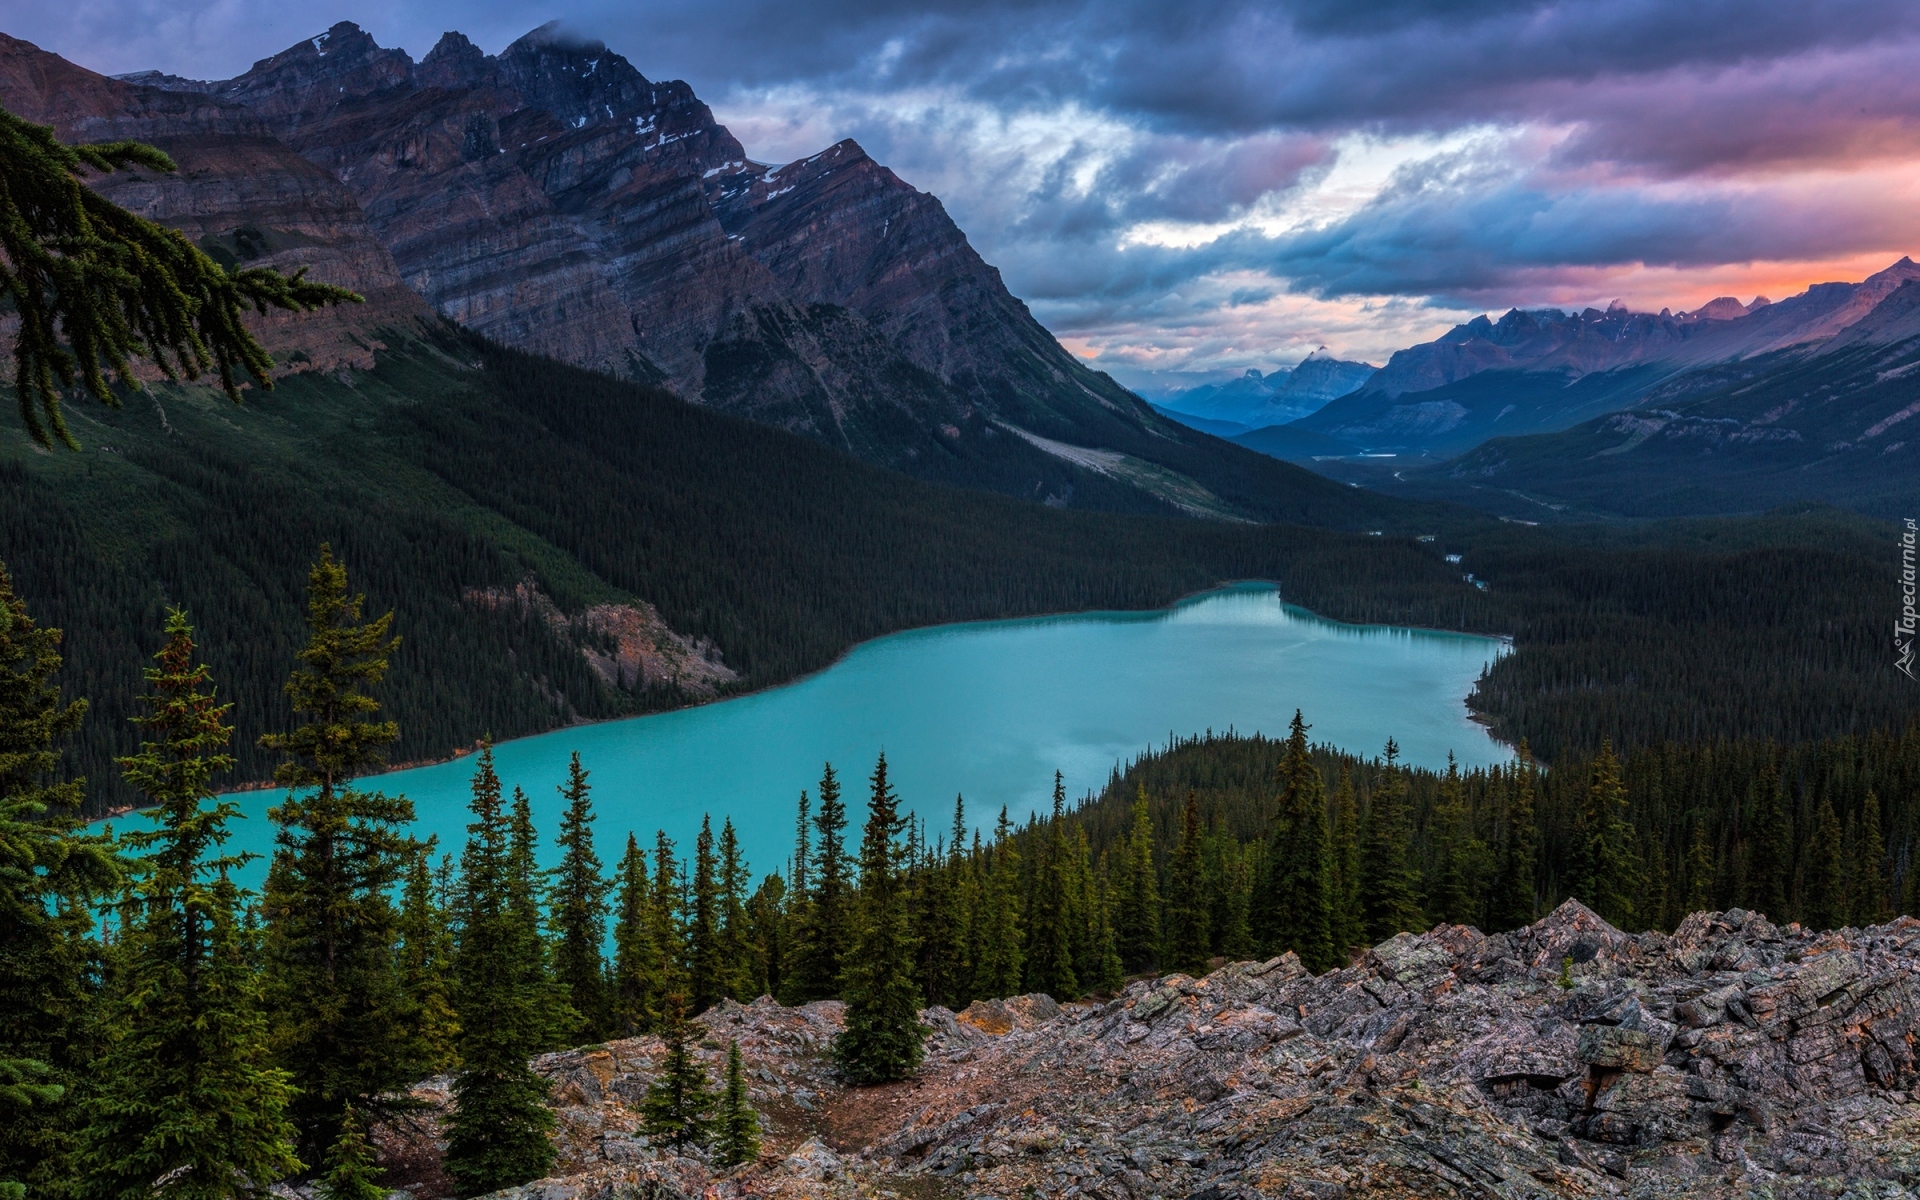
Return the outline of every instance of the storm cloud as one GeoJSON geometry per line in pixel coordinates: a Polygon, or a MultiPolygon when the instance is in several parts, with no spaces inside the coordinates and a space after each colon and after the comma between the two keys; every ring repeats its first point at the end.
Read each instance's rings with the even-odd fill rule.
{"type": "Polygon", "coordinates": [[[257,0],[82,0],[58,7],[4,0],[0,27],[100,71],[159,69],[217,79],[344,18],[419,56],[446,29],[459,28],[490,51],[549,18],[610,44],[652,78],[686,78],[759,159],[782,162],[851,135],[913,184],[938,194],[986,257],[1069,345],[1131,381],[1282,363],[1321,345],[1376,359],[1480,309],[1627,298],[1638,307],[1688,307],[1740,284],[1779,292],[1920,249],[1920,7],[1901,0],[1294,0],[1290,2],[1093,0],[722,0],[498,2],[343,3],[323,12],[257,0]]]}

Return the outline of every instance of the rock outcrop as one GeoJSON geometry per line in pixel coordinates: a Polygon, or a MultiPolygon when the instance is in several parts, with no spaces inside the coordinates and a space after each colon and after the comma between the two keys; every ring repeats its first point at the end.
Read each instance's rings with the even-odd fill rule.
{"type": "Polygon", "coordinates": [[[1756,913],[1695,913],[1672,935],[1626,935],[1572,901],[1530,928],[1492,937],[1458,926],[1392,938],[1343,969],[1313,977],[1292,956],[1134,983],[1110,1002],[1058,1005],[1044,996],[980,1003],[961,1014],[928,1009],[929,1060],[914,1081],[854,1091],[836,1083],[824,1053],[841,1020],[838,1004],[723,1006],[705,1015],[702,1054],[716,1073],[729,1039],[739,1039],[769,1136],[761,1162],[724,1176],[644,1144],[632,1116],[660,1047],[648,1038],[544,1057],[537,1065],[555,1081],[564,1174],[515,1191],[516,1200],[595,1200],[620,1194],[826,1196],[874,1194],[1138,1198],[1438,1196],[1527,1197],[1912,1196],[1920,1185],[1920,1077],[1914,1050],[1920,1031],[1920,920],[1826,934],[1775,926],[1756,913]]]}

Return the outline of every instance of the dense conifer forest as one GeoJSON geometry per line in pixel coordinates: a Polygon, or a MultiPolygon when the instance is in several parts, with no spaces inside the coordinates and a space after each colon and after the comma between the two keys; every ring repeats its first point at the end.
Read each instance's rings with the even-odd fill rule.
{"type": "Polygon", "coordinates": [[[957,798],[948,828],[903,817],[883,755],[848,797],[831,763],[799,802],[789,872],[755,876],[725,815],[706,821],[690,850],[639,830],[595,830],[590,763],[573,759],[558,829],[535,829],[527,794],[495,771],[490,745],[476,759],[466,845],[444,848],[411,836],[412,809],[366,779],[400,735],[374,696],[392,666],[392,616],[370,612],[329,549],[307,572],[305,638],[285,678],[291,720],[261,739],[278,760],[277,845],[259,895],[236,889],[222,845],[236,806],[212,798],[234,761],[232,712],[182,610],[168,611],[137,710],[139,750],[116,764],[150,807],[116,838],[79,823],[83,792],[58,752],[84,708],[62,690],[58,638],[0,581],[0,1019],[0,1180],[8,1196],[136,1197],[164,1174],[192,1196],[239,1197],[276,1178],[310,1177],[325,1197],[369,1196],[378,1187],[369,1130],[404,1110],[406,1084],[437,1071],[454,1073],[445,1166],[463,1196],[538,1178],[552,1165],[547,1085],[527,1064],[542,1050],[649,1031],[662,1035],[667,1058],[642,1107],[650,1135],[736,1163],[753,1154],[759,1132],[734,1053],[720,1085],[687,1052],[688,1018],[726,999],[846,1000],[846,1022],[833,1056],[852,1084],[910,1077],[921,1061],[920,1007],[1037,991],[1063,998],[1115,992],[1131,974],[1205,970],[1214,960],[1294,953],[1314,971],[1339,965],[1368,944],[1443,921],[1513,929],[1573,895],[1625,929],[1668,928],[1689,910],[1742,906],[1823,927],[1868,924],[1920,908],[1920,727],[1794,745],[1732,740],[1599,751],[1466,772],[1405,768],[1390,742],[1372,759],[1312,744],[1302,716],[1283,740],[1210,735],[1168,745],[1071,805],[1056,774],[1052,809],[1016,825],[1002,808],[991,830],[957,798]],[[555,869],[537,868],[537,845],[552,836],[562,855],[555,869]]]}
{"type": "Polygon", "coordinates": [[[1154,607],[1230,578],[1276,579],[1287,599],[1336,619],[1512,634],[1516,646],[1479,689],[1474,702],[1510,741],[1525,737],[1549,760],[1568,750],[1709,737],[1818,738],[1904,725],[1916,698],[1892,686],[1877,630],[1893,571],[1877,525],[1822,511],[1751,520],[1600,531],[1529,529],[1446,509],[1319,511],[1316,499],[1295,516],[1339,529],[1064,511],[912,480],[783,433],[686,404],[660,391],[555,365],[448,331],[434,340],[393,334],[376,370],[344,377],[295,375],[238,408],[208,389],[161,389],[118,410],[76,406],[67,416],[85,450],[47,454],[13,429],[0,438],[0,555],[36,612],[64,631],[69,681],[93,702],[77,746],[91,812],[132,802],[111,760],[130,751],[137,665],[169,604],[193,613],[205,655],[237,705],[236,778],[263,781],[275,765],[256,737],[289,717],[278,667],[295,650],[305,563],[327,541],[402,638],[380,698],[401,725],[393,761],[437,759],[475,742],[687,702],[673,685],[614,687],[593,672],[581,652],[592,637],[558,629],[529,608],[475,603],[474,593],[531,581],[566,614],[600,603],[651,602],[675,631],[711,641],[750,689],[823,667],[857,641],[910,626],[1057,611],[1154,607]]]}

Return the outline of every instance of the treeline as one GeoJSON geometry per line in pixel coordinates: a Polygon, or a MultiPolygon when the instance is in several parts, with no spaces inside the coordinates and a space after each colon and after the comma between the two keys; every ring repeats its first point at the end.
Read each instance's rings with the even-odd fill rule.
{"type": "Polygon", "coordinates": [[[471,747],[483,732],[502,738],[685,702],[669,688],[636,692],[609,686],[589,670],[577,644],[529,612],[473,604],[470,589],[510,588],[529,577],[568,614],[595,603],[646,600],[680,633],[713,639],[746,688],[770,685],[825,666],[856,642],[911,626],[1076,610],[1153,608],[1231,578],[1281,579],[1289,598],[1344,619],[1491,629],[1480,595],[1409,538],[1368,539],[1296,526],[1259,527],[1069,511],[912,480],[782,432],[685,403],[665,392],[538,360],[450,331],[438,345],[396,334],[374,370],[351,379],[296,374],[240,408],[191,389],[157,389],[165,414],[149,402],[70,414],[87,450],[48,456],[11,432],[0,443],[0,555],[39,615],[64,630],[72,681],[96,701],[76,747],[93,806],[132,802],[112,762],[138,745],[128,722],[150,636],[172,604],[195,613],[206,658],[237,705],[236,777],[264,781],[276,764],[256,739],[291,719],[280,682],[303,616],[299,580],[315,545],[330,541],[378,610],[394,609],[401,642],[381,698],[402,727],[394,762],[434,760],[471,747]]]}
{"type": "MultiPolygon", "coordinates": [[[[239,408],[190,389],[158,389],[165,413],[147,403],[70,414],[88,450],[47,456],[13,440],[0,464],[0,552],[38,613],[66,631],[70,679],[96,701],[76,744],[93,812],[133,800],[112,762],[137,747],[128,721],[150,632],[174,603],[196,614],[206,658],[237,703],[236,778],[263,781],[275,766],[257,736],[290,720],[279,665],[297,648],[301,569],[313,546],[330,541],[402,638],[382,700],[402,726],[394,761],[430,761],[470,747],[483,732],[503,738],[683,702],[671,689],[621,690],[590,672],[577,643],[529,612],[472,604],[469,589],[508,588],[530,578],[565,611],[635,598],[652,602],[675,630],[712,640],[750,688],[822,668],[855,642],[914,625],[1061,611],[1152,608],[1228,579],[1276,579],[1286,598],[1331,618],[1514,635],[1516,643],[1475,696],[1504,738],[1527,738],[1543,758],[1665,741],[1770,736],[1793,742],[1905,726],[1920,697],[1891,677],[1878,634],[1893,561],[1858,523],[1789,516],[1633,534],[1498,527],[1477,517],[1409,508],[1377,538],[1299,526],[1254,526],[1066,511],[911,480],[772,429],[695,406],[653,389],[546,362],[449,331],[438,343],[395,334],[374,370],[351,377],[296,375],[239,408]],[[1413,541],[1431,523],[1439,541],[1413,541]]],[[[1353,515],[1329,509],[1299,515],[1340,525],[1353,515]]]]}
{"type": "Polygon", "coordinates": [[[1334,928],[1361,929],[1359,942],[1335,940],[1335,951],[1445,920],[1500,932],[1529,922],[1575,896],[1624,929],[1671,929],[1690,911],[1744,907],[1821,928],[1879,923],[1900,912],[1920,914],[1920,724],[1898,735],[1881,733],[1785,746],[1766,742],[1666,743],[1620,756],[1605,744],[1596,755],[1566,755],[1549,770],[1525,760],[1485,769],[1430,771],[1318,747],[1304,754],[1314,769],[1302,772],[1304,729],[1288,740],[1214,735],[1177,742],[1134,763],[1075,813],[1095,856],[1112,862],[1144,839],[1153,845],[1164,895],[1186,822],[1197,825],[1212,955],[1275,948],[1235,941],[1243,908],[1257,907],[1261,879],[1272,878],[1291,823],[1324,830],[1307,838],[1326,842],[1327,905],[1334,928]],[[1325,800],[1317,815],[1289,822],[1299,777],[1325,800]],[[1398,906],[1394,920],[1374,920],[1398,906]]]}

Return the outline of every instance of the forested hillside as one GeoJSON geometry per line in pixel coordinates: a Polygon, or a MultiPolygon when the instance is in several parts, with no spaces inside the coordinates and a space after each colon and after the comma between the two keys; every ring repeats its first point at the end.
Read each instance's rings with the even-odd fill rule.
{"type": "Polygon", "coordinates": [[[94,704],[77,749],[92,810],[124,798],[109,758],[132,747],[131,699],[164,604],[186,604],[239,719],[238,777],[263,779],[270,761],[253,741],[286,715],[279,684],[298,632],[306,566],[330,542],[376,612],[393,608],[402,642],[382,698],[402,724],[394,762],[443,757],[488,732],[502,738],[701,698],[669,677],[605,678],[584,653],[609,651],[601,632],[548,618],[644,602],[690,643],[704,644],[751,689],[822,667],[858,640],[927,623],[1071,610],[1154,607],[1229,578],[1276,579],[1289,600],[1336,619],[1514,634],[1517,642],[1474,699],[1504,737],[1528,737],[1542,756],[1664,739],[1743,736],[1801,739],[1900,727],[1914,714],[1914,693],[1893,686],[1877,630],[1893,572],[1875,526],[1831,513],[1640,530],[1540,531],[1345,490],[1305,496],[1283,526],[1066,511],[910,480],[789,435],[681,402],[667,394],[446,334],[438,342],[394,335],[371,372],[295,375],[238,408],[205,389],[162,389],[117,411],[75,404],[71,416],[85,451],[47,453],[9,431],[0,460],[0,551],[34,613],[67,633],[65,686],[94,704]],[[1382,537],[1354,536],[1306,526],[1347,524],[1375,510],[1382,537]],[[498,602],[531,579],[536,604],[498,602]]]}

